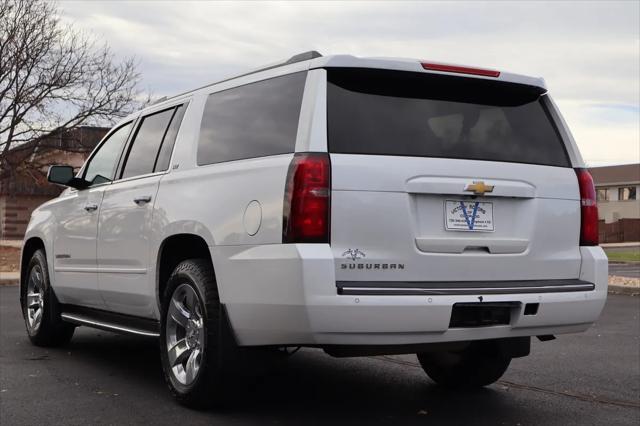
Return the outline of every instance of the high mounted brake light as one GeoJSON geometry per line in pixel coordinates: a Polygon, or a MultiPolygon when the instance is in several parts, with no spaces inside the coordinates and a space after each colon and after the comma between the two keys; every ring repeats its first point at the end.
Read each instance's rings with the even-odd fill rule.
{"type": "Polygon", "coordinates": [[[329,243],[330,204],[330,180],[331,170],[329,156],[325,153],[296,153],[289,167],[286,184],[283,217],[283,243],[329,243]]]}
{"type": "Polygon", "coordinates": [[[432,63],[425,63],[421,63],[422,67],[426,70],[438,71],[456,73],[475,75],[485,76],[492,77],[500,77],[500,71],[491,70],[469,67],[451,65],[432,63]]]}
{"type": "Polygon", "coordinates": [[[581,221],[580,232],[580,246],[595,246],[599,244],[598,225],[598,213],[596,197],[596,193],[593,180],[591,175],[587,169],[576,168],[575,170],[578,180],[580,195],[581,221]]]}

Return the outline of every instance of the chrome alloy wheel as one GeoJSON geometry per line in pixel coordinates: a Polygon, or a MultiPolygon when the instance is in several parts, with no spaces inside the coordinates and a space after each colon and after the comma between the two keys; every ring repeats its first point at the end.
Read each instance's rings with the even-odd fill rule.
{"type": "Polygon", "coordinates": [[[205,337],[204,321],[202,313],[203,310],[199,299],[194,289],[189,284],[181,284],[174,291],[168,309],[166,323],[166,346],[168,353],[168,360],[172,373],[179,383],[187,386],[193,383],[197,377],[202,361],[205,337]]]}
{"type": "Polygon", "coordinates": [[[26,305],[27,323],[31,333],[35,333],[40,327],[42,320],[44,305],[44,278],[42,270],[39,265],[35,265],[30,271],[27,286],[26,305]]]}

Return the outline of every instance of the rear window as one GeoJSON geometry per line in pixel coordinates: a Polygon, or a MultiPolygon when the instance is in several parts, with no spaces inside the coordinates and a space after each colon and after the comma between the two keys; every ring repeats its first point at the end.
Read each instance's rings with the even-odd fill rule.
{"type": "Polygon", "coordinates": [[[566,167],[570,166],[564,145],[540,97],[544,94],[543,89],[532,86],[483,79],[394,71],[355,69],[330,69],[328,73],[328,139],[330,152],[337,153],[452,158],[525,163],[566,167]]]}
{"type": "Polygon", "coordinates": [[[198,165],[210,164],[242,159],[289,153],[294,151],[300,111],[306,76],[306,72],[300,72],[245,85],[212,94],[207,99],[202,120],[197,157],[198,165]]]}

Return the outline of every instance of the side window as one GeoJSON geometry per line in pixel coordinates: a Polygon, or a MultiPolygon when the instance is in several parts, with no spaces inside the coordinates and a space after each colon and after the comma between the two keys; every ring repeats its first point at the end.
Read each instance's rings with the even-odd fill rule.
{"type": "Polygon", "coordinates": [[[597,189],[597,201],[609,201],[610,197],[610,195],[607,189],[597,189]]]}
{"type": "Polygon", "coordinates": [[[198,145],[197,164],[202,165],[242,159],[289,153],[295,150],[295,141],[306,76],[306,71],[249,84],[209,95],[205,106],[198,145]]]}
{"type": "Polygon", "coordinates": [[[618,189],[618,200],[624,200],[622,201],[631,200],[635,200],[636,198],[636,190],[635,186],[630,186],[632,187],[622,187],[618,189]]]}
{"type": "Polygon", "coordinates": [[[107,140],[103,142],[97,152],[91,158],[85,169],[83,178],[88,181],[93,185],[108,182],[113,180],[120,154],[131,130],[132,123],[128,123],[117,130],[109,136],[107,140]]]}
{"type": "Polygon", "coordinates": [[[125,178],[152,173],[159,150],[168,128],[176,107],[149,115],[143,118],[132,141],[125,163],[121,178],[125,178]]]}
{"type": "Polygon", "coordinates": [[[180,105],[176,109],[161,146],[156,163],[154,168],[154,172],[165,171],[168,169],[171,155],[180,126],[186,109],[186,105],[180,105]]]}

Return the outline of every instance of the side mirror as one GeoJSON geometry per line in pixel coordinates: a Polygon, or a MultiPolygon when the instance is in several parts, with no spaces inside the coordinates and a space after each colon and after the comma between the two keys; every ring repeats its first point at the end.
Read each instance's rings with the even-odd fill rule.
{"type": "Polygon", "coordinates": [[[83,189],[87,187],[88,183],[84,180],[80,178],[76,178],[75,176],[73,167],[66,165],[55,165],[50,167],[48,171],[47,178],[49,182],[61,185],[72,187],[78,189],[83,189]]]}

